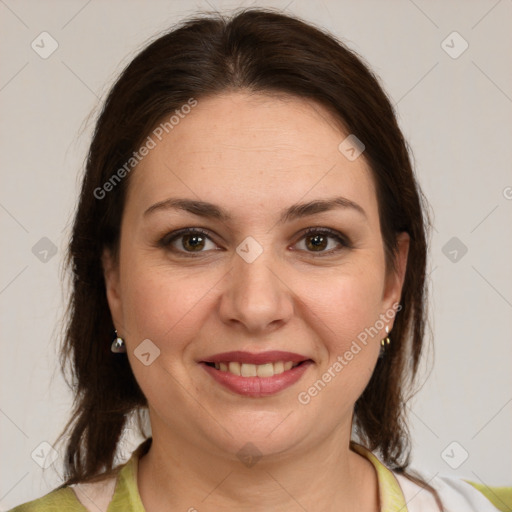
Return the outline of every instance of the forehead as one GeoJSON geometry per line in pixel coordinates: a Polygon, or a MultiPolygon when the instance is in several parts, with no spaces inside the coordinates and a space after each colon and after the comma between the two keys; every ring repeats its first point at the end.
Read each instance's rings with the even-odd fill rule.
{"type": "Polygon", "coordinates": [[[253,207],[263,206],[270,211],[273,204],[281,206],[294,202],[341,195],[363,204],[369,214],[376,213],[376,199],[372,177],[363,156],[351,162],[337,149],[348,134],[326,108],[307,99],[289,96],[274,96],[236,92],[200,99],[192,110],[160,135],[161,140],[152,135],[155,145],[133,171],[127,197],[128,207],[140,210],[169,197],[186,197],[206,200],[244,210],[253,207]]]}

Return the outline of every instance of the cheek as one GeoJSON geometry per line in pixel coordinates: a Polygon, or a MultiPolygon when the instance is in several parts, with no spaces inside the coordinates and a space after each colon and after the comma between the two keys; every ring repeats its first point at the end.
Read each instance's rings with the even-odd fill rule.
{"type": "Polygon", "coordinates": [[[348,272],[338,271],[334,275],[316,282],[320,284],[308,283],[302,288],[301,295],[303,301],[312,312],[317,319],[317,324],[323,324],[329,349],[341,351],[364,330],[375,324],[381,314],[383,277],[378,270],[371,271],[368,266],[363,272],[352,271],[348,272]]]}
{"type": "Polygon", "coordinates": [[[182,348],[183,341],[191,338],[201,323],[199,318],[208,300],[208,293],[213,291],[216,280],[211,274],[206,273],[194,275],[188,272],[175,269],[171,272],[169,268],[162,265],[153,266],[134,261],[128,263],[126,267],[131,269],[124,277],[126,284],[123,288],[123,314],[127,324],[128,330],[133,336],[132,344],[147,338],[151,339],[161,350],[165,345],[165,353],[171,352],[175,353],[182,348]]]}
{"type": "MultiPolygon", "coordinates": [[[[380,329],[375,328],[381,313],[381,294],[384,275],[378,270],[380,265],[374,264],[375,271],[366,270],[358,273],[355,269],[345,272],[337,272],[337,277],[321,280],[322,286],[315,286],[304,282],[300,292],[306,307],[303,311],[310,311],[308,322],[317,340],[317,350],[319,354],[319,368],[320,378],[325,384],[322,401],[337,410],[342,410],[355,402],[366,386],[373,372],[380,349],[380,329]]],[[[324,389],[324,384],[318,382],[318,374],[315,380],[307,384],[319,389],[324,389]]]]}
{"type": "Polygon", "coordinates": [[[128,336],[126,340],[131,366],[137,381],[150,402],[155,406],[164,410],[170,400],[180,400],[180,386],[176,386],[176,378],[183,382],[186,377],[184,362],[188,359],[190,341],[198,337],[198,333],[204,320],[201,315],[205,314],[205,305],[208,301],[208,295],[215,283],[215,279],[202,279],[198,276],[185,275],[175,268],[172,272],[163,266],[139,265],[134,264],[130,269],[129,275],[124,276],[125,280],[123,303],[123,313],[126,320],[128,336]],[[142,354],[139,345],[149,351],[151,360],[149,365],[140,364],[137,354],[142,354]],[[142,340],[150,339],[152,344],[141,345],[142,340]]]}

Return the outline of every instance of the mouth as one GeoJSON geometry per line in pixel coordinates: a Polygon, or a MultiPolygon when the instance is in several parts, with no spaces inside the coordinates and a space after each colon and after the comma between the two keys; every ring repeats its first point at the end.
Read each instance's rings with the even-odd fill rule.
{"type": "Polygon", "coordinates": [[[287,352],[274,352],[255,354],[244,352],[233,352],[216,355],[199,362],[200,366],[212,377],[215,382],[237,394],[252,397],[261,397],[273,395],[287,388],[297,382],[303,375],[309,366],[314,364],[313,360],[299,354],[294,354],[287,352]]]}

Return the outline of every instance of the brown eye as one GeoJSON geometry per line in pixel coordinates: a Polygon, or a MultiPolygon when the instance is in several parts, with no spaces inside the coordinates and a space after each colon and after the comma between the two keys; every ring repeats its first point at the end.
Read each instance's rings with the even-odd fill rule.
{"type": "Polygon", "coordinates": [[[205,237],[202,235],[192,234],[188,234],[180,237],[182,240],[181,244],[184,249],[197,252],[204,248],[205,244],[205,237]]]}
{"type": "Polygon", "coordinates": [[[319,251],[323,250],[327,247],[328,243],[328,237],[324,235],[315,235],[311,236],[309,234],[306,238],[306,246],[310,249],[314,251],[319,251]]]}
{"type": "Polygon", "coordinates": [[[192,229],[188,228],[171,233],[161,239],[158,244],[159,246],[185,256],[203,253],[218,249],[217,245],[213,242],[208,234],[196,228],[192,229]]]}
{"type": "Polygon", "coordinates": [[[330,255],[352,246],[345,237],[336,231],[326,228],[310,228],[303,236],[299,243],[304,242],[304,248],[299,248],[316,256],[330,255]]]}

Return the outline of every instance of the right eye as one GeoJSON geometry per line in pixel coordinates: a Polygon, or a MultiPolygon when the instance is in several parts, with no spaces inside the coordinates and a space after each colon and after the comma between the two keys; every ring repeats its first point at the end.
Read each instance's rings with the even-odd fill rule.
{"type": "MultiPolygon", "coordinates": [[[[195,254],[207,252],[208,250],[212,250],[212,248],[203,250],[207,246],[209,241],[214,247],[218,247],[213,242],[207,232],[198,228],[186,228],[167,234],[158,242],[159,246],[166,248],[176,253],[179,253],[187,257],[194,256],[195,254]]],[[[213,248],[213,250],[219,250],[214,248],[213,248]]]]}

